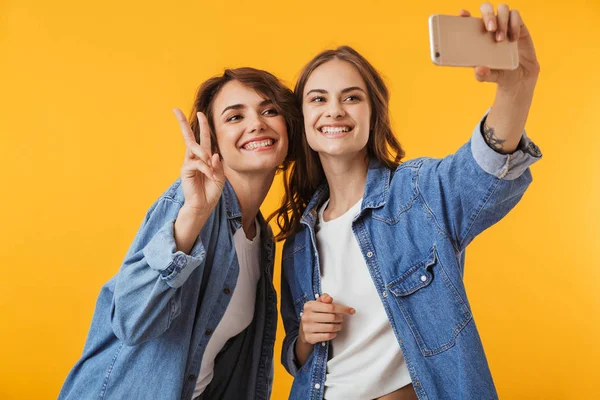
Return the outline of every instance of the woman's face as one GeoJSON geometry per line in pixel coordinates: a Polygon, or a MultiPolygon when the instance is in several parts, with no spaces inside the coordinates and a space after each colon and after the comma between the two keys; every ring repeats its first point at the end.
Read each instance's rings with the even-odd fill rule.
{"type": "Polygon", "coordinates": [[[309,146],[321,156],[354,156],[358,153],[364,154],[368,140],[370,128],[371,108],[366,84],[356,68],[347,62],[335,59],[318,66],[310,75],[305,86],[303,96],[303,109],[305,132],[309,146]]]}
{"type": "Polygon", "coordinates": [[[288,135],[284,117],[277,112],[270,100],[260,95],[254,90],[234,79],[223,86],[213,101],[213,121],[218,145],[225,168],[241,173],[264,172],[272,172],[284,161],[288,150],[288,135]]]}

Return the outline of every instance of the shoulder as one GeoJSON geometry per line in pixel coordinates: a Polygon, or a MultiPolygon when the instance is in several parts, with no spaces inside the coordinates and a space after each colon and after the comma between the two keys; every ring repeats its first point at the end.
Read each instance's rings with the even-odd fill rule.
{"type": "Polygon", "coordinates": [[[426,171],[434,170],[436,165],[441,160],[428,157],[419,157],[402,162],[391,174],[390,192],[397,196],[400,193],[415,192],[418,185],[419,176],[423,174],[426,171]]]}
{"type": "Polygon", "coordinates": [[[184,202],[184,198],[183,191],[180,178],[178,179],[159,197],[158,201],[162,200],[177,203],[182,206],[184,202]]]}

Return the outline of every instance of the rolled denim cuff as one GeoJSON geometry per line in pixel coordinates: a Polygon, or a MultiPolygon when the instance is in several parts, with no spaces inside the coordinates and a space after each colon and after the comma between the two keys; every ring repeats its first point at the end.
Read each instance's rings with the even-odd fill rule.
{"type": "Polygon", "coordinates": [[[286,363],[288,368],[288,372],[294,377],[297,373],[299,369],[298,364],[299,364],[295,354],[295,346],[298,339],[298,337],[296,337],[290,344],[288,347],[286,357],[286,363]]]}
{"type": "Polygon", "coordinates": [[[529,139],[524,131],[516,151],[510,154],[501,154],[492,149],[486,142],[482,133],[482,127],[487,117],[487,113],[474,130],[470,143],[473,156],[479,166],[486,172],[500,179],[507,180],[512,180],[516,179],[524,173],[530,166],[541,158],[542,154],[539,148],[529,139]]]}
{"type": "Polygon", "coordinates": [[[142,251],[149,267],[159,272],[163,280],[171,287],[176,288],[181,287],[193,271],[204,261],[206,252],[199,238],[194,245],[189,255],[176,250],[176,244],[174,236],[174,220],[170,220],[159,230],[142,251]]]}

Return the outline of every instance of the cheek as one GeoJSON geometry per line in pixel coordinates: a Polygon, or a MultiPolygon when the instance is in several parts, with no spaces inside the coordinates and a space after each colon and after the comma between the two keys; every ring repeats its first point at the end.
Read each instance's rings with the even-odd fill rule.
{"type": "Polygon", "coordinates": [[[318,118],[318,112],[315,110],[309,107],[304,107],[303,110],[303,115],[305,130],[312,130],[318,118]]]}
{"type": "Polygon", "coordinates": [[[284,118],[282,118],[278,120],[277,119],[274,129],[279,135],[282,141],[283,140],[288,140],[288,132],[286,123],[284,118]]]}
{"type": "Polygon", "coordinates": [[[371,111],[369,106],[363,106],[356,110],[358,119],[361,126],[370,129],[371,119],[371,111]]]}
{"type": "Polygon", "coordinates": [[[229,129],[224,129],[222,128],[217,131],[216,135],[219,151],[220,149],[221,154],[230,152],[236,148],[236,143],[238,136],[235,130],[229,129]]]}

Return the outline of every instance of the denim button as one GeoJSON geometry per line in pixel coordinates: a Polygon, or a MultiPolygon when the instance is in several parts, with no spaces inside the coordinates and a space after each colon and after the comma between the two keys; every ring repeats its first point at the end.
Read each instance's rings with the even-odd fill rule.
{"type": "Polygon", "coordinates": [[[314,389],[320,389],[320,384],[318,383],[317,384],[316,383],[314,387],[316,388],[314,389]]]}
{"type": "Polygon", "coordinates": [[[326,346],[326,342],[322,342],[321,344],[324,348],[326,346]]]}
{"type": "Polygon", "coordinates": [[[422,275],[420,279],[421,279],[422,283],[423,282],[427,281],[427,276],[423,275],[422,275]]]}
{"type": "Polygon", "coordinates": [[[368,253],[367,251],[367,257],[370,258],[373,256],[373,252],[369,251],[368,253]]]}
{"type": "Polygon", "coordinates": [[[189,375],[187,379],[188,379],[189,382],[194,382],[196,380],[196,376],[194,375],[189,375]]]}
{"type": "Polygon", "coordinates": [[[315,293],[315,299],[318,299],[319,298],[319,294],[317,293],[315,293]]]}
{"type": "Polygon", "coordinates": [[[226,288],[222,291],[226,294],[227,294],[227,295],[231,293],[231,289],[230,288],[226,288]]]}
{"type": "Polygon", "coordinates": [[[214,332],[210,329],[206,329],[205,333],[206,335],[210,335],[214,332]]]}
{"type": "Polygon", "coordinates": [[[388,296],[387,291],[385,291],[382,293],[383,297],[387,297],[388,296]]]}
{"type": "Polygon", "coordinates": [[[299,314],[300,318],[301,317],[303,316],[303,312],[301,311],[299,314]]]}

